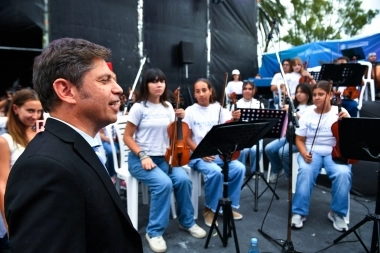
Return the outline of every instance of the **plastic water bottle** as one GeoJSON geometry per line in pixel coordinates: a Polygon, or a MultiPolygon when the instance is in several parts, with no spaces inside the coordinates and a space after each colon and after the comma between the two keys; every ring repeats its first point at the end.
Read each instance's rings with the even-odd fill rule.
{"type": "Polygon", "coordinates": [[[251,241],[251,245],[249,249],[248,253],[259,253],[258,242],[256,238],[252,238],[251,241]]]}

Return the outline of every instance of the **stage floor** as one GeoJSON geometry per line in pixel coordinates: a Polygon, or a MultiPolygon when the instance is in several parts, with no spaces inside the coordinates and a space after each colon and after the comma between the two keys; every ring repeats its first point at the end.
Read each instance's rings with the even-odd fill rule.
{"type": "MultiPolygon", "coordinates": [[[[250,238],[254,237],[258,238],[260,253],[277,252],[283,252],[280,246],[264,237],[258,230],[260,229],[282,244],[287,237],[287,229],[288,183],[283,176],[278,182],[276,192],[280,198],[276,200],[269,189],[264,192],[258,202],[258,211],[254,213],[254,196],[247,186],[242,190],[239,212],[243,215],[243,219],[235,222],[240,253],[247,253],[250,243],[250,238]]],[[[331,199],[330,188],[317,185],[314,189],[310,209],[310,214],[302,229],[291,230],[291,241],[296,252],[366,252],[353,232],[339,243],[334,245],[333,241],[342,234],[334,229],[331,222],[327,217],[331,199]]],[[[196,239],[186,232],[178,229],[178,219],[170,219],[169,226],[163,235],[168,247],[167,253],[203,252],[214,253],[226,253],[236,252],[234,237],[228,238],[228,244],[225,248],[214,230],[207,249],[203,248],[207,239],[196,239]]],[[[374,198],[359,197],[351,194],[350,215],[349,229],[365,218],[366,214],[375,212],[375,203],[374,198]]],[[[139,199],[139,232],[142,238],[145,252],[152,252],[145,238],[145,229],[148,221],[149,205],[143,205],[140,194],[139,199]]],[[[356,230],[368,248],[370,248],[372,234],[373,222],[369,221],[356,230]]],[[[209,233],[209,228],[204,224],[203,213],[204,193],[199,199],[199,218],[195,222],[209,233]]],[[[259,194],[266,188],[264,183],[260,178],[259,183],[259,194]]],[[[223,229],[223,216],[218,217],[219,229],[223,229]]],[[[252,178],[248,185],[254,190],[255,182],[252,178]]]]}

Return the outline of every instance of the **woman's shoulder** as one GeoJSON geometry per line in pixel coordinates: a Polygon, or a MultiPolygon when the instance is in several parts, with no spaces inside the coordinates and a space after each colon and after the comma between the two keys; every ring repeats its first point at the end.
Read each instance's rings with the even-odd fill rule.
{"type": "Polygon", "coordinates": [[[12,147],[14,143],[13,138],[9,133],[5,133],[0,136],[0,144],[1,146],[5,146],[5,145],[9,147],[10,148],[12,147]]]}
{"type": "Polygon", "coordinates": [[[1,138],[2,136],[4,140],[9,141],[13,141],[13,137],[8,133],[5,133],[0,136],[1,138]]]}

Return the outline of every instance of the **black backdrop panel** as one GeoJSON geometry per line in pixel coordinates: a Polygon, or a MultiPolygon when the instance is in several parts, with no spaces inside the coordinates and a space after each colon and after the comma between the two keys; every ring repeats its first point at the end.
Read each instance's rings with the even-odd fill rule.
{"type": "Polygon", "coordinates": [[[185,99],[187,105],[191,104],[192,95],[193,91],[192,86],[197,79],[201,77],[206,77],[206,69],[207,63],[206,46],[207,24],[207,2],[199,0],[186,1],[170,0],[163,1],[151,0],[144,0],[144,38],[146,50],[150,58],[150,63],[144,68],[155,67],[161,69],[165,74],[167,78],[168,87],[172,92],[181,85],[181,93],[185,99]],[[185,64],[181,64],[180,45],[181,41],[189,42],[193,44],[194,52],[194,63],[188,65],[188,77],[186,80],[185,69],[185,64]]]}
{"type": "Polygon", "coordinates": [[[64,37],[82,38],[104,46],[112,50],[112,60],[114,71],[117,75],[118,82],[126,92],[127,86],[132,86],[139,68],[139,59],[137,46],[138,42],[137,27],[137,1],[127,0],[83,0],[79,1],[75,0],[66,0],[64,1],[49,1],[50,7],[50,41],[64,37]]]}
{"type": "Polygon", "coordinates": [[[257,72],[258,68],[257,57],[257,40],[256,17],[256,1],[248,0],[240,0],[238,1],[224,1],[217,4],[210,4],[211,18],[211,52],[210,75],[210,80],[217,90],[217,95],[219,99],[222,92],[224,72],[228,72],[229,76],[229,80],[231,80],[231,73],[233,69],[239,69],[242,79],[247,79],[254,76],[257,72]]]}
{"type": "Polygon", "coordinates": [[[15,89],[19,85],[22,87],[32,87],[32,66],[34,57],[41,52],[35,51],[28,51],[28,48],[38,49],[42,49],[42,32],[41,25],[43,22],[43,1],[41,0],[30,1],[14,0],[0,0],[0,46],[5,47],[12,47],[25,48],[25,50],[0,49],[0,76],[2,76],[2,80],[0,83],[0,96],[5,95],[5,90],[13,85],[15,89]]]}

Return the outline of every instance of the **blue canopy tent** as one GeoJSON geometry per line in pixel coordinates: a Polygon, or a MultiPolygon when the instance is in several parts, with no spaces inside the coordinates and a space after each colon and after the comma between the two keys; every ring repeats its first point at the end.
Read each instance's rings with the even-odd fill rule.
{"type": "MultiPolygon", "coordinates": [[[[319,66],[324,63],[328,63],[341,56],[343,56],[341,50],[362,47],[365,57],[371,52],[375,52],[380,56],[380,33],[378,33],[373,35],[350,38],[351,39],[325,41],[315,42],[295,47],[279,52],[280,60],[290,58],[299,57],[304,62],[308,61],[308,68],[319,66]]],[[[268,54],[264,54],[262,58],[262,65],[260,68],[259,73],[264,77],[273,77],[274,73],[278,72],[280,69],[275,53],[268,54]]]]}

